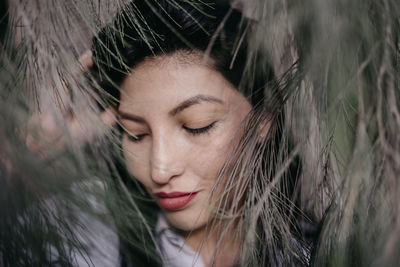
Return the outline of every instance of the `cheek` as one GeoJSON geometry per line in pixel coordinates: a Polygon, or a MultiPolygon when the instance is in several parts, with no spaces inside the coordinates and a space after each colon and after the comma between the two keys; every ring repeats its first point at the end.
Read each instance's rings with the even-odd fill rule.
{"type": "Polygon", "coordinates": [[[148,174],[150,173],[150,168],[148,160],[146,160],[148,157],[148,152],[146,147],[137,146],[133,144],[124,136],[122,143],[122,148],[126,166],[129,172],[133,176],[138,180],[146,187],[150,184],[151,180],[148,174]]]}
{"type": "Polygon", "coordinates": [[[191,162],[195,163],[194,167],[196,170],[197,175],[201,177],[208,182],[213,185],[214,185],[218,177],[219,173],[224,166],[225,162],[229,160],[236,145],[239,140],[234,131],[232,131],[231,127],[223,127],[209,136],[211,137],[199,147],[202,147],[197,152],[192,154],[191,162]]]}

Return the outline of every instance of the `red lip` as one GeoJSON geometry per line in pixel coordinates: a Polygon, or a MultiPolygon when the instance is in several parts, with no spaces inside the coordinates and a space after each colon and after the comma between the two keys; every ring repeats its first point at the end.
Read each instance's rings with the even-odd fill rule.
{"type": "Polygon", "coordinates": [[[182,209],[187,206],[190,202],[197,194],[197,192],[174,192],[168,193],[162,192],[159,192],[154,194],[158,197],[158,201],[160,205],[160,206],[167,210],[178,210],[182,209]]]}

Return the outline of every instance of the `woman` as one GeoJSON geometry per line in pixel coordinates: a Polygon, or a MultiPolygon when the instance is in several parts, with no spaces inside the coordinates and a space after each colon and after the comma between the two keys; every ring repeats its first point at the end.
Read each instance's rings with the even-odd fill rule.
{"type": "MultiPolygon", "coordinates": [[[[283,97],[278,90],[271,69],[267,66],[260,71],[249,67],[246,55],[246,38],[251,28],[251,22],[244,19],[238,11],[204,2],[136,1],[125,8],[115,19],[113,24],[105,28],[94,41],[93,52],[94,69],[107,93],[106,98],[118,110],[123,160],[127,173],[120,167],[120,174],[136,201],[130,199],[130,203],[140,203],[129,209],[139,216],[142,226],[151,239],[154,232],[154,243],[144,249],[130,247],[128,237],[120,231],[122,241],[122,262],[127,265],[137,266],[138,259],[158,263],[148,257],[157,249],[165,266],[226,266],[243,265],[250,266],[306,264],[310,254],[298,235],[295,239],[296,219],[290,210],[294,208],[293,186],[295,177],[288,173],[273,180],[275,165],[279,164],[279,121],[283,97]],[[272,191],[273,197],[268,196],[264,191],[272,191]]],[[[117,216],[117,226],[125,224],[118,222],[122,211],[111,208],[117,216]]],[[[136,234],[140,245],[140,234],[136,234]]]]}
{"type": "MultiPolygon", "coordinates": [[[[251,42],[229,19],[214,13],[221,9],[211,6],[205,7],[194,0],[170,0],[168,4],[147,0],[138,2],[108,32],[116,38],[101,38],[97,58],[108,60],[97,64],[104,82],[113,68],[141,74],[132,82],[147,80],[151,83],[165,79],[166,94],[175,76],[177,81],[195,68],[194,75],[207,71],[214,82],[220,73],[233,85],[213,89],[232,93],[231,86],[252,103],[250,113],[232,134],[231,143],[224,139],[230,156],[222,155],[227,164],[218,163],[215,142],[223,137],[220,128],[228,125],[220,123],[192,137],[210,140],[201,147],[182,142],[187,136],[164,132],[172,139],[180,142],[159,141],[170,150],[165,159],[174,159],[171,164],[179,172],[166,183],[171,186],[185,178],[199,178],[191,194],[174,207],[184,206],[174,214],[187,211],[204,201],[204,220],[199,213],[189,226],[204,231],[183,231],[180,219],[174,222],[165,197],[152,196],[152,179],[161,175],[142,175],[143,168],[151,166],[153,156],[143,153],[143,142],[154,141],[157,123],[149,125],[152,131],[136,132],[130,121],[121,119],[121,131],[125,139],[123,152],[128,168],[119,165],[108,190],[111,194],[108,203],[119,232],[122,259],[125,265],[148,266],[171,258],[164,241],[178,251],[180,259],[189,254],[190,265],[196,261],[195,251],[201,255],[203,263],[209,260],[203,249],[193,245],[193,235],[200,233],[205,247],[217,252],[213,261],[219,265],[223,252],[230,251],[237,257],[227,257],[226,263],[236,262],[245,266],[294,265],[309,255],[295,232],[304,226],[295,204],[301,194],[301,203],[319,219],[324,218],[317,246],[313,251],[312,266],[397,266],[399,261],[400,213],[398,208],[400,159],[399,72],[400,45],[399,26],[400,2],[396,0],[306,1],[243,1],[256,8],[257,24],[243,22],[243,29],[251,29],[251,42]],[[153,58],[146,53],[147,61],[124,66],[124,49],[137,48],[140,41],[151,46],[157,57],[153,58]],[[265,85],[269,66],[260,51],[269,51],[276,75],[288,72],[279,83],[279,91],[265,85]],[[161,57],[157,49],[180,43],[196,50],[186,57],[171,48],[169,57],[161,57]],[[220,168],[211,195],[204,200],[204,184],[213,164],[220,168]],[[199,25],[208,33],[190,39],[190,33],[198,33],[198,27],[187,33],[188,26],[199,25]],[[190,176],[185,171],[197,161],[205,169],[190,176]],[[162,63],[169,76],[161,78],[151,64],[162,63]],[[120,34],[129,32],[129,25],[137,29],[134,40],[120,34]],[[229,52],[222,57],[214,48],[220,44],[229,52]],[[210,71],[222,61],[233,63],[219,67],[217,73],[210,71]],[[265,138],[262,130],[251,125],[272,129],[265,138]],[[297,159],[301,164],[300,176],[295,174],[297,159]],[[291,85],[297,90],[287,100],[291,85]],[[224,40],[237,40],[232,53],[232,44],[224,40]],[[285,109],[284,120],[280,120],[282,105],[285,109]],[[302,190],[292,190],[299,181],[302,190]],[[132,173],[146,185],[146,191],[132,173]],[[171,12],[178,4],[184,8],[171,12]],[[234,32],[234,37],[226,38],[228,32],[234,32]],[[258,87],[266,96],[256,94],[258,87]],[[151,4],[146,13],[143,4],[151,4]],[[260,73],[252,77],[252,68],[260,73]],[[172,43],[171,36],[181,36],[172,43]],[[263,100],[263,105],[256,105],[257,100],[263,100]],[[295,62],[294,69],[287,68],[295,62]],[[149,42],[152,36],[157,42],[149,42]]],[[[117,6],[121,7],[123,0],[75,1],[33,1],[14,0],[7,3],[13,8],[1,12],[9,15],[11,26],[1,46],[1,105],[3,147],[0,153],[0,211],[0,266],[70,266],[77,262],[76,255],[83,255],[83,265],[101,266],[105,256],[86,251],[99,245],[111,259],[119,260],[108,247],[117,247],[91,217],[83,221],[78,219],[89,209],[93,194],[103,199],[91,186],[111,178],[105,161],[109,152],[102,141],[102,123],[96,115],[92,92],[73,70],[78,56],[87,48],[86,41],[117,6]],[[50,115],[58,114],[59,127],[44,128],[45,148],[57,153],[44,153],[41,161],[36,150],[24,135],[33,136],[25,124],[38,106],[42,115],[49,115],[43,108],[50,105],[50,115]],[[106,236],[104,244],[97,239],[82,248],[82,232],[106,236]],[[54,205],[35,205],[52,196],[54,205]],[[52,93],[56,96],[38,100],[37,96],[52,93]],[[65,147],[73,153],[60,153],[65,147]],[[89,134],[94,128],[100,135],[89,134]],[[76,202],[77,212],[71,212],[76,202]]],[[[114,79],[116,87],[126,80],[124,89],[131,94],[125,103],[145,96],[123,76],[120,80],[114,79]]],[[[201,102],[189,108],[209,109],[201,102]]],[[[202,125],[194,128],[178,128],[183,132],[206,127],[202,125]]],[[[152,102],[159,95],[150,87],[152,102]]],[[[148,124],[155,118],[141,113],[148,124]]],[[[120,100],[105,98],[117,106],[120,100]]],[[[237,104],[245,112],[249,105],[237,104]]],[[[39,124],[49,125],[48,121],[38,119],[39,124]]],[[[165,107],[163,101],[151,104],[165,107]]],[[[112,93],[113,87],[109,84],[107,92],[112,93]]],[[[238,102],[246,104],[240,96],[238,102]]]]}

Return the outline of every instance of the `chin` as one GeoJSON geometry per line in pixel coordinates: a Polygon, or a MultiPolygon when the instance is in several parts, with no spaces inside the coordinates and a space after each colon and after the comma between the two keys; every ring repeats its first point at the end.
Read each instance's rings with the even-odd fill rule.
{"type": "Polygon", "coordinates": [[[201,208],[203,209],[191,210],[185,210],[187,209],[176,211],[163,211],[163,213],[169,223],[175,228],[182,231],[186,232],[191,231],[195,231],[199,229],[204,228],[209,220],[210,215],[207,209],[201,208]]]}

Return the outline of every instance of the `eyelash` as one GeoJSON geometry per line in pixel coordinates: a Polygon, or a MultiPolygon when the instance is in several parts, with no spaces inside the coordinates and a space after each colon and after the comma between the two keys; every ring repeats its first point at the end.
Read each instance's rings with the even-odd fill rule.
{"type": "Polygon", "coordinates": [[[203,133],[207,133],[209,131],[214,127],[216,122],[214,122],[205,127],[193,129],[185,126],[182,127],[189,133],[193,135],[198,135],[203,133]]]}
{"type": "MultiPolygon", "coordinates": [[[[197,128],[195,129],[189,128],[183,125],[183,127],[189,134],[194,135],[198,135],[209,132],[215,125],[216,123],[216,121],[206,126],[201,128],[197,128]]],[[[149,134],[144,134],[136,135],[136,137],[132,135],[128,134],[128,140],[135,143],[141,142],[143,138],[149,134]]]]}
{"type": "Polygon", "coordinates": [[[128,135],[128,140],[132,142],[137,143],[141,141],[147,134],[142,134],[134,136],[129,134],[128,135]]]}

